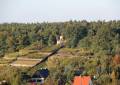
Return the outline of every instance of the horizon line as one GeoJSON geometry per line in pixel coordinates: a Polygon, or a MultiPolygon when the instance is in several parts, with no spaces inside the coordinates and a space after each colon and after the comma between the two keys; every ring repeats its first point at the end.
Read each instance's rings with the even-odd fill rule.
{"type": "Polygon", "coordinates": [[[18,23],[18,24],[20,23],[23,24],[21,23],[26,24],[39,23],[62,23],[72,21],[77,21],[77,22],[81,21],[94,22],[99,22],[97,21],[105,22],[116,21],[120,21],[120,19],[114,19],[106,20],[108,19],[103,19],[89,20],[85,19],[79,20],[74,19],[71,19],[67,20],[61,20],[57,21],[59,20],[55,21],[46,21],[48,20],[44,21],[31,21],[25,22],[27,21],[23,22],[25,21],[19,22],[20,21],[7,22],[0,22],[0,24],[7,24],[18,23]]]}

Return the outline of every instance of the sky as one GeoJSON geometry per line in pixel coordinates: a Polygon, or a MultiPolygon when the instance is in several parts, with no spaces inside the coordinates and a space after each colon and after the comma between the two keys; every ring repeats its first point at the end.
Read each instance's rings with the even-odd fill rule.
{"type": "Polygon", "coordinates": [[[62,21],[77,20],[85,20],[89,21],[106,20],[107,21],[112,20],[120,20],[120,0],[0,0],[0,23],[6,23],[4,22],[12,23],[10,22],[26,23],[31,22],[29,23],[40,22],[58,22],[62,21]]]}

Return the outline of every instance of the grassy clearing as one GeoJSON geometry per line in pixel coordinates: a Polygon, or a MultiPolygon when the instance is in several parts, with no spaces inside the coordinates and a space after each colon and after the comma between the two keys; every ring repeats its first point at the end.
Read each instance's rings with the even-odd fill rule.
{"type": "Polygon", "coordinates": [[[38,51],[36,50],[31,50],[27,49],[23,49],[19,51],[19,55],[22,56],[32,53],[34,53],[38,51]]]}
{"type": "Polygon", "coordinates": [[[13,52],[15,53],[11,53],[5,54],[4,58],[7,59],[15,59],[19,56],[19,52],[13,52]]]}
{"type": "Polygon", "coordinates": [[[54,46],[50,47],[46,47],[41,50],[32,50],[29,48],[28,47],[20,50],[19,52],[9,53],[5,54],[4,58],[7,59],[16,59],[17,57],[21,57],[34,58],[41,58],[47,55],[53,51],[57,46],[54,46]]]}
{"type": "Polygon", "coordinates": [[[57,45],[52,45],[54,46],[49,46],[42,49],[41,48],[41,52],[51,52],[55,49],[61,46],[57,45]]]}
{"type": "Polygon", "coordinates": [[[0,64],[9,64],[9,63],[13,61],[9,59],[10,60],[6,59],[8,60],[4,59],[0,59],[0,64]]]}
{"type": "Polygon", "coordinates": [[[27,58],[31,58],[36,59],[43,58],[45,55],[41,53],[40,53],[36,52],[38,53],[33,53],[23,56],[20,57],[27,58]]]}

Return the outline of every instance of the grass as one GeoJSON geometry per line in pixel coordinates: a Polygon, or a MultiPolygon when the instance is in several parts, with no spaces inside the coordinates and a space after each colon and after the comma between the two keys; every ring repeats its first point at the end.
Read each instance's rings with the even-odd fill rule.
{"type": "Polygon", "coordinates": [[[0,59],[0,64],[9,64],[11,61],[12,60],[0,59]]]}
{"type": "Polygon", "coordinates": [[[22,56],[32,53],[38,52],[35,50],[23,49],[19,51],[19,55],[22,56]]]}
{"type": "Polygon", "coordinates": [[[41,52],[51,52],[55,49],[61,46],[55,45],[51,46],[49,46],[42,49],[41,52]]]}
{"type": "Polygon", "coordinates": [[[15,53],[11,53],[5,54],[4,58],[7,59],[15,59],[19,56],[19,52],[13,52],[15,53]]]}
{"type": "MultiPolygon", "coordinates": [[[[16,59],[18,57],[26,56],[27,57],[27,56],[33,56],[34,59],[34,56],[38,56],[37,54],[38,54],[38,51],[35,50],[22,49],[22,50],[20,50],[19,52],[14,52],[14,53],[7,53],[7,54],[6,53],[4,57],[5,59],[16,59]],[[35,55],[33,56],[33,55],[35,55]]],[[[39,56],[41,56],[40,54],[39,56]]]]}
{"type": "Polygon", "coordinates": [[[23,65],[27,66],[27,67],[36,65],[39,61],[40,60],[18,60],[13,63],[14,64],[20,64],[22,66],[23,65]]]}
{"type": "Polygon", "coordinates": [[[26,58],[30,58],[37,59],[41,58],[45,56],[44,54],[41,54],[37,52],[35,53],[33,53],[23,56],[20,57],[26,58]]]}

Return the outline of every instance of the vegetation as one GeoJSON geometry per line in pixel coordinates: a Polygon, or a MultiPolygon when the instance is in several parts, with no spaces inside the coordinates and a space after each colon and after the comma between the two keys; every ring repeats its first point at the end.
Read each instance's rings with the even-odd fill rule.
{"type": "MultiPolygon", "coordinates": [[[[65,38],[67,42],[67,47],[73,48],[76,47],[83,47],[92,49],[95,52],[101,51],[108,52],[115,52],[116,47],[119,47],[120,39],[119,41],[120,33],[120,21],[111,21],[107,22],[103,21],[93,22],[88,22],[84,20],[82,21],[72,21],[61,23],[34,23],[30,24],[14,23],[9,24],[5,23],[4,24],[0,24],[0,53],[2,57],[6,52],[13,52],[18,51],[23,48],[30,45],[31,44],[36,43],[34,42],[40,43],[41,47],[54,45],[56,42],[56,37],[59,35],[63,35],[65,38]]],[[[40,49],[40,46],[39,47],[40,49]]]]}
{"type": "MultiPolygon", "coordinates": [[[[9,23],[0,24],[0,64],[3,64],[11,62],[11,60],[4,60],[3,57],[6,58],[12,58],[14,59],[21,56],[24,57],[28,56],[31,58],[41,58],[43,52],[52,52],[57,46],[55,45],[57,41],[57,37],[61,35],[63,36],[66,42],[65,44],[65,48],[64,48],[58,52],[65,53],[73,56],[71,57],[64,55],[64,57],[60,56],[59,57],[55,55],[47,61],[40,65],[34,68],[29,74],[31,74],[41,67],[46,67],[50,70],[50,74],[48,78],[46,79],[47,85],[48,85],[53,82],[53,85],[57,85],[58,82],[61,77],[65,80],[66,85],[70,85],[67,83],[70,83],[74,75],[74,71],[81,66],[84,67],[89,75],[94,75],[98,78],[95,82],[99,83],[99,85],[106,85],[110,83],[111,79],[109,73],[107,69],[115,70],[114,69],[118,67],[114,65],[112,61],[114,54],[119,52],[120,44],[120,21],[111,21],[105,22],[107,21],[88,22],[84,20],[82,21],[71,21],[67,22],[49,23],[31,23],[26,24],[22,23],[15,23],[7,24],[9,23]],[[110,55],[107,54],[112,54],[110,55]]],[[[7,66],[0,66],[0,75],[4,76],[0,76],[0,80],[4,80],[2,79],[8,80],[9,85],[21,85],[20,76],[21,78],[21,68],[15,68],[7,66]]],[[[26,70],[27,68],[23,69],[26,70]]]]}

